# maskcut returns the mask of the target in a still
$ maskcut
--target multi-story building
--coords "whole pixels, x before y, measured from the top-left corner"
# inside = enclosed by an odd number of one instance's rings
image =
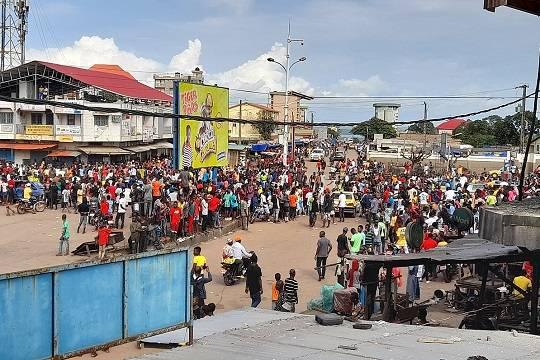
[[[375,110],[374,116],[379,119],[383,120],[390,123],[394,123],[399,121],[399,112],[400,104],[390,103],[374,103],[373,106]]]
[[[278,111],[267,106],[248,102],[245,102],[229,107],[229,117],[234,118],[252,120],[273,120]],[[241,124],[234,122],[229,122],[229,140],[238,143],[256,143],[263,138],[263,137],[257,128],[250,124]],[[267,134],[270,136],[273,134]]]
[[[141,83],[117,66],[101,65],[86,69],[37,61],[34,61],[0,73],[0,95],[18,99],[42,99],[55,101],[55,104],[29,104],[21,102],[0,101],[0,159],[24,163],[39,161],[46,157],[67,161],[77,158],[83,161],[116,161],[134,157],[143,158],[160,155],[169,155],[172,150],[172,118],[146,115],[129,115],[120,111],[126,109],[146,111],[152,113],[172,113],[172,97]],[[118,111],[67,107],[63,105],[71,104],[96,108],[118,109]]]
[[[301,102],[304,100],[313,100],[313,97],[293,91],[289,91],[288,96],[288,120],[300,123],[312,122],[307,117],[307,106]],[[285,115],[285,92],[270,92],[270,107],[275,110],[277,110],[276,116],[277,122],[284,121]],[[313,138],[313,129],[309,126],[294,126],[294,138]]]
[[[154,85],[155,89],[165,93],[170,96],[173,96],[173,90],[175,81],[203,84],[204,81],[203,72],[197,67],[193,70],[191,75],[182,74],[177,72],[173,74],[154,74]]]

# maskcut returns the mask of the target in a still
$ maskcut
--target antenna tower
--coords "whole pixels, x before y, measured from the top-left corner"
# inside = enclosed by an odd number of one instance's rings
[[[20,65],[25,62],[25,41],[28,28],[28,24],[29,0],[0,0],[1,12],[1,37],[0,60],[0,72]]]

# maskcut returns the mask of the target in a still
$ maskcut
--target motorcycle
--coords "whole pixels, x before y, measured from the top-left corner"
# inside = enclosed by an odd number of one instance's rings
[[[243,278],[247,268],[251,263],[250,258],[244,257],[241,263],[234,262],[232,263],[221,262],[221,270],[224,280],[224,285],[229,286],[233,285],[238,281]],[[251,254],[255,253],[252,250],[250,253]]]
[[[17,206],[17,210],[18,214],[23,214],[27,212],[42,212],[45,210],[46,206],[45,201],[41,200],[37,200],[33,198],[29,199],[31,200],[23,199],[19,199]]]
[[[252,225],[256,220],[261,221],[267,221],[270,217],[269,211],[262,207],[257,207],[253,213],[250,216],[249,220]]]

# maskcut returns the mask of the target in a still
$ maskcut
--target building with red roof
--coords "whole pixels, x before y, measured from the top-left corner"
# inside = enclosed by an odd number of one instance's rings
[[[445,121],[442,123],[436,126],[436,130],[437,129],[439,134],[441,134],[445,133],[450,135],[454,134],[453,133],[458,127],[467,122],[467,120],[459,118],[454,118]]]
[[[104,64],[96,64],[88,69],[40,61],[33,61],[17,67],[0,72],[0,95],[13,98],[47,100],[58,102],[74,103],[88,107],[117,108],[118,112],[68,108],[46,104],[30,104],[19,102],[0,102],[0,159],[21,163],[25,161],[38,162],[48,156],[64,161],[78,157],[85,161],[114,161],[123,160],[133,157],[145,158],[172,152],[172,119],[157,116],[129,115],[121,112],[122,109],[133,109],[156,113],[172,112],[172,97],[140,82],[118,65]],[[34,144],[47,144],[47,147],[38,146]]]

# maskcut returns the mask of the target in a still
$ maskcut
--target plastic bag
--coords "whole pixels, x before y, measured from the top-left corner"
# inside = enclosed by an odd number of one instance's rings
[[[307,305],[307,309],[310,311],[316,310],[319,311],[323,310],[322,298],[316,298],[310,300]]]
[[[337,283],[333,285],[324,285],[321,287],[321,291],[322,305],[324,311],[329,312],[333,312],[334,307],[333,306],[333,300],[334,292],[339,289],[343,289],[343,285],[342,287],[339,283]]]

